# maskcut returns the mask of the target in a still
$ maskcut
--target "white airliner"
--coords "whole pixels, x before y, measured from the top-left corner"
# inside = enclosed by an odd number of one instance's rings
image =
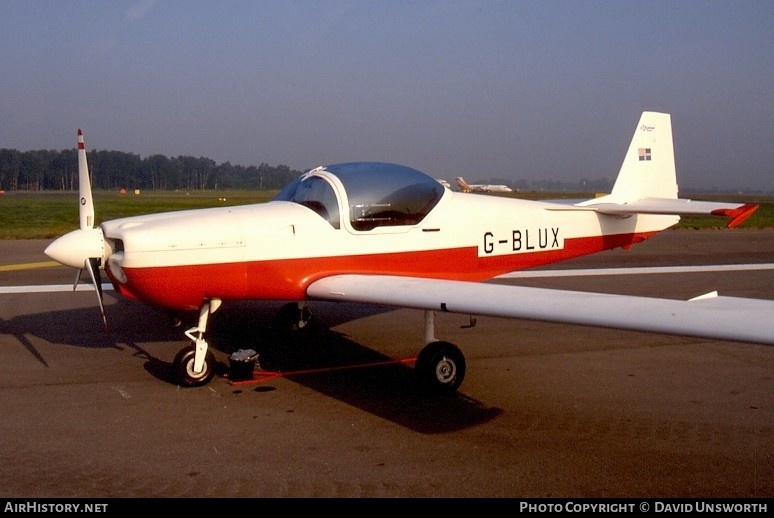
[[[459,188],[462,192],[470,193],[473,192],[512,192],[511,188],[505,185],[487,184],[470,184],[465,181],[463,177],[456,177],[456,181]]]
[[[415,169],[394,164],[367,162],[345,163],[318,167],[302,174],[267,203],[129,217],[95,224],[83,133],[78,132],[80,227],[52,242],[44,252],[59,263],[88,272],[97,288],[101,287],[101,268],[119,294],[167,310],[199,310],[198,324],[185,332],[193,343],[179,352],[174,362],[182,386],[204,385],[213,377],[216,363],[206,339],[209,318],[222,304],[243,299],[294,301],[279,312],[291,330],[309,325],[312,317],[306,301],[315,300],[363,302],[424,310],[424,344],[414,368],[426,385],[444,393],[458,390],[467,368],[460,348],[435,338],[434,314],[440,311],[564,322],[759,343],[774,344],[774,301],[722,297],[714,294],[685,301],[531,288],[481,282],[503,274],[619,247],[627,248],[677,223],[681,214],[730,217],[729,228],[738,225],[754,212],[758,205],[678,199],[670,114],[646,112],[641,116],[611,194],[571,205],[455,192]],[[105,319],[100,289],[97,296]]]

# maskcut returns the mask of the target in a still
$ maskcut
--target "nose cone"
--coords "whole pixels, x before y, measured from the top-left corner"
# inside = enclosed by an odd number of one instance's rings
[[[77,268],[83,268],[85,259],[96,258],[103,259],[105,250],[103,234],[101,228],[93,228],[89,229],[81,229],[72,231],[60,237],[50,244],[43,252],[53,260],[70,267]]]

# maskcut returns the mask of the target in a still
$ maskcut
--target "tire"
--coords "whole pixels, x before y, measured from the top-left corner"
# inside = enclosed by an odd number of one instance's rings
[[[458,347],[448,342],[438,341],[427,345],[420,353],[417,358],[415,369],[419,377],[421,384],[434,393],[445,394],[454,393],[461,385],[465,375],[466,367],[464,356]]]
[[[274,324],[274,328],[281,334],[294,336],[300,332],[310,330],[314,324],[314,316],[308,307],[303,308],[303,310],[299,309],[297,303],[293,302],[284,305],[279,309],[275,317]],[[305,324],[303,327],[299,325],[302,315],[302,310]]]
[[[207,351],[205,358],[202,372],[198,373],[194,372],[195,350],[195,346],[192,345],[181,350],[176,356],[174,360],[174,367],[176,371],[179,384],[186,387],[193,387],[205,385],[211,381],[214,376],[216,362],[213,354],[209,351]]]

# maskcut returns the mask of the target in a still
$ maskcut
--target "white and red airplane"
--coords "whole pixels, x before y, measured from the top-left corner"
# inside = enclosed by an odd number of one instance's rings
[[[470,193],[507,192],[512,192],[511,188],[502,184],[470,184],[462,177],[456,177],[456,182],[461,192]]]
[[[740,224],[756,210],[757,205],[678,199],[670,114],[643,112],[610,195],[571,204],[455,193],[420,171],[394,164],[363,162],[316,167],[297,178],[265,204],[164,213],[105,221],[96,227],[83,135],[78,131],[80,228],[55,240],[44,251],[50,258],[80,271],[86,268],[97,288],[104,321],[99,270],[104,270],[118,294],[169,310],[199,310],[198,325],[184,332],[193,342],[174,359],[181,385],[202,386],[213,378],[216,362],[206,340],[208,318],[225,302],[247,299],[294,301],[282,310],[291,328],[303,327],[311,319],[308,300],[349,301],[425,310],[424,345],[417,358],[415,370],[434,390],[453,392],[459,388],[465,373],[465,359],[458,347],[434,337],[434,316],[436,311],[545,320],[759,343],[774,344],[774,301],[721,297],[715,293],[685,301],[531,288],[481,282],[499,275],[619,247],[626,248],[676,224],[681,215],[716,215],[730,218],[729,228]]]

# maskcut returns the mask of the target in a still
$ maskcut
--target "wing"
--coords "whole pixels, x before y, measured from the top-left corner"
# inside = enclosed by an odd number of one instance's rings
[[[318,280],[309,286],[307,293],[310,297],[323,300],[358,302],[477,315],[519,318],[682,335],[774,345],[774,301],[720,296],[713,293],[687,301],[504,285],[499,284],[375,275],[336,275]]]

